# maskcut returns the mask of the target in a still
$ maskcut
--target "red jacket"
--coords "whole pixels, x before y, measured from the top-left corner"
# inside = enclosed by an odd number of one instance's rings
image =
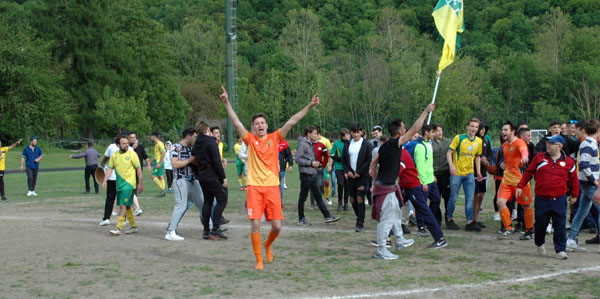
[[[401,158],[400,168],[398,176],[399,178],[399,184],[402,189],[410,189],[415,188],[421,186],[421,183],[418,177],[418,172],[415,165],[413,158],[407,150],[403,148]]]
[[[535,155],[533,159],[530,163],[522,178],[518,184],[518,188],[522,188],[535,176],[536,181],[535,188],[535,196],[543,198],[554,198],[566,195],[568,190],[567,186],[567,182],[571,182],[571,196],[576,197],[579,195],[579,185],[575,162],[572,158],[566,157],[563,153],[557,161],[553,161],[551,157],[546,152],[542,152]]]
[[[329,159],[327,147],[322,143],[318,142],[314,143],[312,143],[315,155],[316,160],[320,163],[322,168],[326,168]]]

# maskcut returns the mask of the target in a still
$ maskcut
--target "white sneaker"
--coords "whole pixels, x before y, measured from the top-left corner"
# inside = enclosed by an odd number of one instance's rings
[[[549,223],[546,230],[546,233],[549,234],[553,233],[553,230],[552,223]]]
[[[578,245],[576,241],[568,238],[566,246],[566,250],[570,252],[582,252],[586,251],[586,249]]]
[[[32,196],[32,194],[33,196],[32,191],[27,191],[29,192],[25,195],[28,196]]]
[[[182,237],[177,235],[175,231],[169,231],[171,232],[167,232],[166,236],[165,234],[165,239],[171,241],[182,241],[185,239]]]
[[[517,214],[517,209],[515,209],[517,208],[513,209],[511,217],[511,220],[516,220],[518,215]]]
[[[412,246],[414,243],[414,239],[404,239],[404,238],[399,240],[397,239],[395,243],[395,249],[398,250]]]
[[[544,244],[540,245],[542,246],[537,246],[537,251],[539,255],[546,255],[546,249]]]
[[[134,216],[137,216],[142,215],[143,212],[142,209],[139,209],[134,211]]]
[[[118,213],[113,211],[112,214],[112,216],[114,216],[118,215]]]
[[[568,257],[567,253],[565,251],[561,251],[556,254],[555,258],[562,260],[566,260]]]
[[[33,196],[37,196],[38,195],[35,191],[31,191]]]
[[[121,234],[121,230],[120,230],[116,228],[114,229],[113,229],[109,231],[110,235],[116,236],[120,236]]]
[[[501,216],[500,218],[499,212],[496,212],[494,215],[494,221],[501,221]]]
[[[104,220],[99,223],[99,226],[105,226],[109,224],[110,224],[110,220],[108,219]]]
[[[331,200],[332,199],[326,199],[326,201],[328,205],[332,205],[333,204]]]
[[[568,230],[571,228],[571,224],[567,221],[566,222],[565,228]]]
[[[288,188],[286,184],[284,182],[284,190],[288,190],[286,189]]]

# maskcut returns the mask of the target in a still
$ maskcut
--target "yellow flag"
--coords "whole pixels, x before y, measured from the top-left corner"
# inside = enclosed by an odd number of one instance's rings
[[[463,13],[463,0],[439,0],[432,14],[435,21],[436,28],[444,40],[442,55],[438,67],[438,71],[441,71],[453,62],[455,58],[456,51],[460,46],[460,33],[464,32]]]

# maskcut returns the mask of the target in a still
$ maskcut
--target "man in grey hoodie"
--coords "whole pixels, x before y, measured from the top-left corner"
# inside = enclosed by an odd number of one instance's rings
[[[316,178],[318,173],[323,171],[323,167],[327,165],[322,165],[316,158],[314,150],[313,143],[318,141],[318,134],[316,126],[307,126],[305,129],[305,135],[298,138],[298,146],[295,160],[297,162],[301,181],[299,198],[298,201],[298,207],[299,225],[310,225],[310,222],[307,221],[304,212],[304,206],[309,190],[313,195],[321,212],[325,218],[325,223],[330,223],[338,221],[339,217],[332,216],[328,210],[323,200],[318,180]]]

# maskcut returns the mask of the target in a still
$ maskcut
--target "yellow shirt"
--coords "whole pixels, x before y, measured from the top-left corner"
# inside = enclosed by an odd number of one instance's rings
[[[475,138],[471,139],[465,134],[461,135],[456,135],[450,144],[449,149],[453,150],[452,156],[453,158],[453,163],[457,171],[457,175],[463,176],[471,174],[474,174],[474,164],[473,162],[476,156],[480,156],[482,153],[482,141],[479,137],[475,136]]]
[[[222,160],[223,156],[223,149],[224,145],[223,143],[219,141],[218,144],[219,153]]]
[[[165,146],[163,142],[159,140],[155,145],[154,150],[154,160],[157,162],[155,163],[159,163],[162,155],[165,151]]]
[[[0,171],[4,171],[5,169],[6,154],[10,149],[10,147],[1,147],[0,150]]]
[[[137,154],[130,148],[124,154],[120,150],[112,154],[108,163],[108,167],[112,169],[116,172],[116,183],[118,191],[136,188],[136,169],[141,167]]]
[[[330,140],[322,136],[321,136],[319,140],[319,142],[326,146],[326,147],[328,151],[329,152],[330,152],[332,148],[332,144],[331,144]]]

